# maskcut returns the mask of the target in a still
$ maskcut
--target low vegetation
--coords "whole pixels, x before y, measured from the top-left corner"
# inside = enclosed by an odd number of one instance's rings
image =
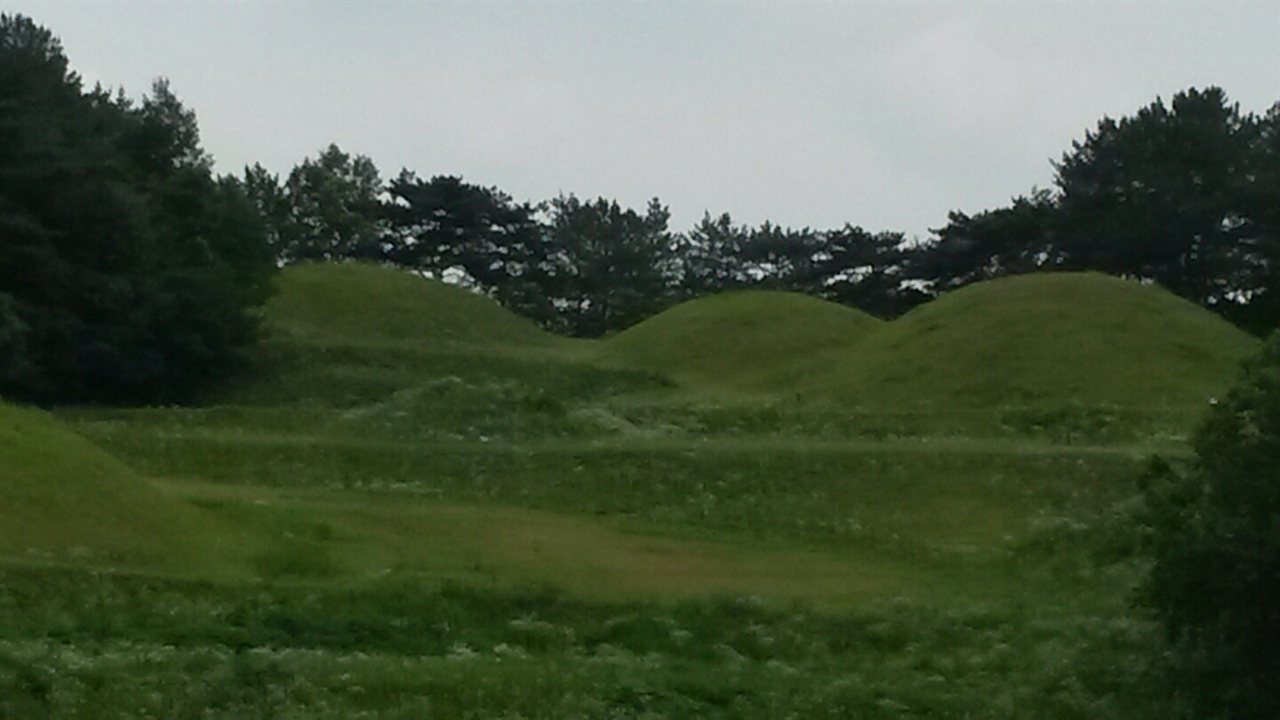
[[[259,377],[204,408],[62,409],[55,416],[4,405],[0,450],[23,479],[7,485],[0,536],[0,714],[25,717],[786,717],[1167,717],[1180,710],[1165,691],[1158,617],[1132,605],[1144,573],[1136,483],[1153,449],[1176,464],[1189,453],[1184,438],[1207,403],[1199,393],[1222,393],[1252,341],[1159,290],[1086,275],[995,283],[889,324],[813,299],[778,293],[748,293],[694,302],[603,342],[574,341],[548,335],[475,295],[401,272],[354,264],[287,268],[269,308]],[[850,387],[893,347],[914,359],[939,351],[963,360],[969,330],[1003,305],[1110,291],[1135,320],[1178,331],[1183,356],[1148,338],[1167,369],[1203,384],[1173,394],[1159,377],[1136,387],[1103,377],[1094,396],[1073,389],[1007,406],[979,393],[985,373],[1016,379],[1026,356],[993,354],[950,394],[928,387],[952,407],[874,406],[819,387]],[[1042,354],[1045,378],[1066,378],[1081,356]],[[1065,328],[1092,321],[1086,309],[1055,318]],[[1132,343],[1129,362],[1156,364]],[[1076,407],[1078,417],[1053,420],[1060,407]],[[712,356],[723,337],[735,354]]]
[[[30,565],[88,565],[107,571],[160,570],[173,573],[192,568],[217,575],[217,551],[205,543],[217,534],[200,513],[44,413],[0,403],[0,464],[5,476],[0,488],[0,545],[7,560]]]

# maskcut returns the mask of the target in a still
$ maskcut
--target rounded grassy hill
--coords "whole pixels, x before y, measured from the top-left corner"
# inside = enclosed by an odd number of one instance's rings
[[[298,339],[331,343],[413,343],[436,347],[463,344],[545,344],[556,339],[535,324],[500,307],[496,302],[473,292],[406,271],[360,263],[319,263],[291,266],[281,271],[277,284],[278,293],[267,303],[266,314],[269,326]]]
[[[852,404],[873,407],[945,407],[988,408],[1034,405],[1110,405],[1143,408],[1200,407],[1231,384],[1242,360],[1256,350],[1256,340],[1219,317],[1156,286],[1092,273],[1048,273],[1010,277],[971,285],[942,296],[886,325],[857,347],[819,354],[808,366],[808,384]]]
[[[641,367],[667,374],[690,385],[756,391],[786,391],[795,380],[795,365],[816,353],[827,351],[852,352],[884,323],[861,311],[801,294],[775,291],[737,291],[691,300],[648,319],[605,341],[607,355]]]
[[[485,296],[406,271],[362,263],[317,263],[285,267],[277,279],[277,291],[265,308],[266,338],[256,380],[235,392],[230,400],[253,405],[296,405],[352,407],[380,401],[396,392],[434,378],[489,371],[502,374],[507,364],[577,346],[540,329],[535,323],[510,312]]]
[[[100,566],[207,573],[213,557],[206,542],[208,523],[197,508],[160,490],[102,449],[69,430],[43,412],[0,403],[0,546],[0,557],[21,562],[56,563],[92,562]]]

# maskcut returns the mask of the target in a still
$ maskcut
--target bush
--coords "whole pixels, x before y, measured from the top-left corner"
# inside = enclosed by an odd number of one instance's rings
[[[1280,717],[1280,333],[1273,334],[1261,353],[1249,366],[1243,382],[1213,408],[1195,437],[1196,458],[1187,471],[1180,473],[1164,462],[1154,462],[1144,492],[1155,564],[1142,589],[1142,602],[1154,609],[1173,643],[1172,666],[1186,699],[1196,710],[1196,717],[1245,718]]]

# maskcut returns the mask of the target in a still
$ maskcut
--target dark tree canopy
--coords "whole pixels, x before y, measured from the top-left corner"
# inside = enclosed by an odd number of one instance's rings
[[[683,295],[694,297],[740,287],[752,282],[742,256],[749,241],[751,231],[749,227],[735,225],[727,212],[715,218],[704,212],[704,217],[688,232],[674,238],[677,275],[676,281]]]
[[[1117,120],[1105,118],[1056,163],[1055,189],[1016,199],[1012,206],[969,216],[958,211],[919,254],[911,276],[938,292],[1001,274],[1048,270],[1092,270],[1150,280],[1255,332],[1263,333],[1280,323],[1280,243],[1277,126],[1280,104],[1261,117],[1241,113],[1220,88],[1179,92],[1168,106],[1159,99],[1133,116]]]
[[[307,158],[293,169],[283,184],[259,164],[245,169],[244,184],[267,226],[269,241],[280,263],[357,259],[380,260],[382,253],[383,186],[376,165],[364,155],[350,156],[335,144],[331,144],[313,159]]]
[[[913,260],[911,248],[901,233],[890,232],[870,233],[859,227],[847,226],[841,230],[824,232],[821,252],[813,279],[814,287],[797,289],[843,304],[858,308],[881,318],[892,318],[927,300],[928,296],[918,288],[904,282],[909,262]]]
[[[240,367],[258,326],[253,310],[265,298],[273,265],[263,239],[262,225],[238,181],[213,178],[209,156],[201,149],[195,117],[160,79],[139,105],[98,88],[85,92],[53,35],[21,15],[0,15],[0,389],[14,397],[42,401],[168,402],[187,398]]]
[[[911,272],[913,278],[925,284],[935,292],[944,292],[970,283],[1006,275],[1053,268],[1061,263],[1061,249],[1055,245],[1050,221],[1055,210],[1053,198],[1048,191],[1036,191],[1029,197],[1015,197],[1012,206],[982,212],[973,216],[957,211],[950,212],[948,225],[934,232],[936,237],[924,250],[914,254]]]
[[[1130,118],[1103,120],[1057,164],[1059,224],[1069,265],[1150,278],[1179,295],[1205,306],[1228,306],[1236,297],[1261,290],[1257,277],[1265,259],[1252,248],[1258,230],[1248,198],[1255,182],[1249,157],[1257,124],[1229,102],[1221,89],[1211,88],[1202,92],[1194,89],[1176,95],[1168,108],[1159,99]]]
[[[568,333],[580,337],[596,337],[625,328],[661,310],[671,299],[670,280],[675,274],[672,259],[673,240],[668,230],[669,211],[656,199],[652,200],[643,215],[630,208],[624,210],[617,202],[602,198],[586,203],[569,194],[550,201],[550,218],[545,231],[549,263],[553,271],[549,294]]]
[[[437,176],[426,182],[407,170],[389,185],[390,200],[386,208],[388,232],[384,239],[386,261],[439,278],[447,278],[490,295],[511,310],[549,325],[555,314],[550,295],[555,275],[534,206],[517,204],[501,190],[468,184],[458,177]]]
[[[903,234],[890,232],[872,233],[851,225],[835,230],[789,229],[765,222],[758,228],[735,225],[727,213],[714,218],[708,213],[690,232],[675,237],[673,265],[676,269],[674,289],[679,297],[693,297],[739,288],[777,289],[809,294],[856,307],[882,317],[895,317],[928,297],[904,283],[906,264],[915,258]]]

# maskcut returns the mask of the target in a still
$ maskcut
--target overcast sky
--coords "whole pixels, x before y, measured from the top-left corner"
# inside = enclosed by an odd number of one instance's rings
[[[1244,111],[1263,112],[1280,98],[1280,0],[1244,2],[589,2],[38,2],[15,0],[2,9],[28,15],[60,37],[75,69],[86,79],[141,96],[160,75],[198,116],[205,148],[214,155],[219,171],[237,173],[254,161],[281,175],[331,142],[372,158],[387,179],[406,167],[425,177],[447,173],[536,202],[562,193],[609,197],[640,210],[655,195],[671,207],[673,229],[686,230],[705,212],[730,212],[737,222],[825,228],[850,224],[924,237],[956,208],[971,213],[1007,204],[1011,197],[1052,183],[1054,161],[1103,116],[1119,117],[1190,87],[1221,86]]]

